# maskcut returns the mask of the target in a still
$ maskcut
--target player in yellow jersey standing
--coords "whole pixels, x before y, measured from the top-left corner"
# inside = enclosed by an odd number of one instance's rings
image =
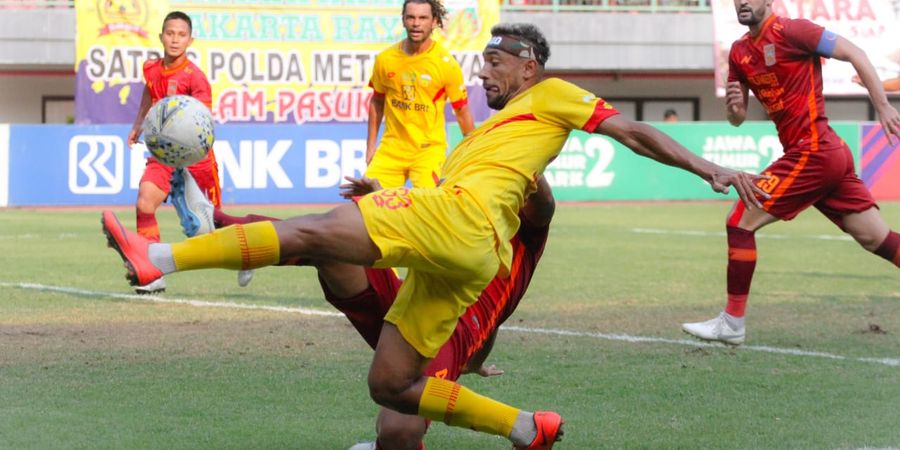
[[[544,67],[549,57],[549,45],[539,29],[529,24],[496,25],[484,52],[485,64],[480,72],[489,106],[499,111],[466,137],[450,155],[441,184],[434,188],[398,188],[376,191],[322,214],[302,216],[279,222],[262,222],[226,227],[176,244],[155,244],[125,229],[111,211],[104,211],[102,221],[109,243],[126,262],[130,282],[145,284],[169,272],[208,268],[250,269],[298,258],[380,267],[409,267],[409,273],[385,317],[368,378],[370,395],[378,404],[400,412],[508,438],[517,449],[548,450],[562,434],[562,418],[554,412],[529,412],[480,395],[452,381],[422,375],[423,370],[452,334],[461,316],[493,278],[514,272],[511,240],[521,224],[518,214],[547,165],[559,154],[572,130],[579,129],[612,137],[640,155],[689,171],[709,182],[714,190],[725,193],[733,185],[748,208],[758,208],[767,195],[753,182],[765,178],[724,168],[698,157],[652,126],[622,118],[612,106],[593,94],[563,80],[544,77]]]
[[[403,25],[408,36],[376,56],[372,75],[369,85],[374,90],[369,109],[366,161],[368,165],[365,176],[379,180],[383,187],[402,187],[409,179],[414,187],[435,187],[441,175],[441,167],[446,157],[447,141],[444,113],[446,99],[450,101],[462,132],[465,136],[474,129],[474,122],[468,107],[468,98],[461,68],[455,58],[438,42],[431,38],[434,28],[443,26],[446,10],[438,0],[405,0],[402,9]],[[386,125],[381,141],[377,144],[377,136],[383,120]]]

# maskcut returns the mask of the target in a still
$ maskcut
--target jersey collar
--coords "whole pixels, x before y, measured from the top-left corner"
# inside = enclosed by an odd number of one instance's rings
[[[168,68],[165,65],[164,59],[161,59],[160,61],[161,72],[165,75],[170,75],[183,69],[189,64],[190,60],[186,57],[182,63],[172,67]]]
[[[753,44],[758,44],[759,42],[766,33],[771,25],[779,16],[772,14],[763,24],[758,35],[755,37],[751,36]]]

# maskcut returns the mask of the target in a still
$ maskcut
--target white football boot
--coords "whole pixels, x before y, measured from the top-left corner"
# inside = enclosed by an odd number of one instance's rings
[[[745,326],[742,324],[734,329],[728,322],[725,312],[721,312],[717,317],[704,322],[688,323],[682,324],[682,330],[686,333],[706,341],[715,341],[733,345],[739,345],[743,343],[745,339]]]
[[[373,450],[377,447],[376,446],[375,442],[360,442],[350,447],[348,450]]]
[[[254,270],[240,270],[237,275],[237,279],[239,287],[246,287],[250,283],[253,278],[254,274]]]
[[[215,228],[213,217],[214,206],[209,199],[203,192],[193,177],[187,169],[182,168],[174,170],[171,180],[170,200],[177,212],[185,235],[191,237],[212,232]]]
[[[214,215],[214,206],[200,188],[196,181],[187,169],[182,168],[174,170],[171,182],[170,200],[174,206],[180,219],[184,234],[190,238],[201,234],[209,233],[215,230]],[[238,284],[242,287],[248,286],[253,277],[253,270],[240,270],[237,275]]]
[[[134,289],[137,294],[144,295],[150,295],[164,292],[166,289],[166,284],[164,279],[165,278],[161,277],[145,285],[139,286],[135,286]]]

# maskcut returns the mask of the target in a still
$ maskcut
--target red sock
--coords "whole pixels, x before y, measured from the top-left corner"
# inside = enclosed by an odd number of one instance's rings
[[[754,232],[731,226],[727,226],[728,255],[727,282],[728,301],[724,312],[735,317],[743,317],[745,313],[745,308],[756,263],[757,256]]]
[[[160,242],[160,232],[158,224],[154,214],[149,214],[136,211],[136,224],[137,232],[152,242]]]
[[[878,248],[873,252],[877,255],[891,262],[896,266],[900,267],[900,252],[898,252],[898,248],[900,248],[900,234],[893,231],[890,231],[887,236]]]

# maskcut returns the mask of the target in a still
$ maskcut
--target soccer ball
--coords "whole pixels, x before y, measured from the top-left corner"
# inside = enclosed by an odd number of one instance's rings
[[[209,109],[197,99],[184,95],[176,95],[163,98],[154,104],[148,112],[143,123],[144,141],[151,154],[164,164],[178,168],[185,167],[196,163],[203,159],[211,148],[214,140],[213,118]]]

